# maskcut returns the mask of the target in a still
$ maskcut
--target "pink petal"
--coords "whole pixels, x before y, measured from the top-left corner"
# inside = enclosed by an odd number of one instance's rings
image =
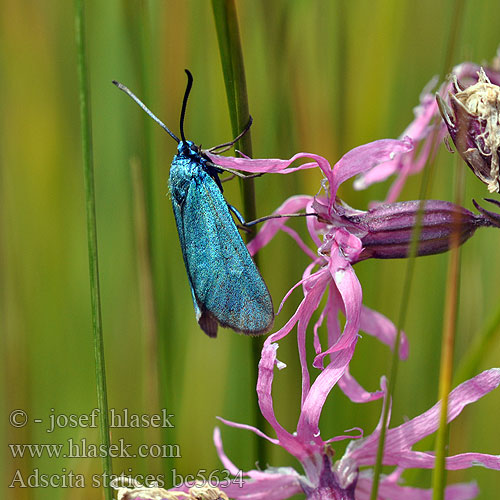
[[[357,439],[361,439],[363,436],[363,431],[361,428],[355,427],[356,428],[349,429],[343,432],[348,432],[356,430],[357,431],[357,435],[348,434],[336,436],[325,441],[325,443],[337,442],[340,441],[348,439],[350,440]]]
[[[327,302],[313,328],[314,337],[313,340],[314,350],[316,354],[319,354],[322,350],[319,336],[319,332],[318,332],[324,321],[324,320],[328,315],[329,306]]]
[[[301,249],[313,260],[317,260],[317,254],[308,247],[301,238],[297,232],[293,229],[285,225],[280,229],[284,232],[290,235],[296,242]],[[253,255],[251,251],[250,253]]]
[[[387,198],[385,202],[390,202],[394,201],[402,188],[409,172],[414,170],[411,167],[414,162],[415,151],[399,154],[396,158],[382,163],[367,171],[360,174],[354,183],[354,187],[358,190],[365,189],[372,184],[384,181],[392,174],[405,172],[405,174],[399,176],[396,182],[391,189],[393,194]],[[400,138],[409,137],[415,144],[427,137],[435,128],[430,126],[432,119],[438,115],[438,109],[434,94],[430,92],[437,85],[437,79],[433,78],[424,88],[420,96],[420,103],[414,110],[415,118],[400,136]],[[427,150],[427,155],[424,159],[424,164],[428,156]]]
[[[384,395],[383,391],[368,392],[358,383],[350,373],[348,367],[344,374],[338,382],[338,386],[351,401],[357,403],[361,403],[373,401],[382,398]]]
[[[336,344],[342,333],[339,318],[339,310],[345,315],[345,310],[342,297],[337,287],[335,286],[330,286],[327,302],[327,313],[328,311],[327,319],[328,341],[329,346]]]
[[[397,172],[397,177],[390,188],[384,203],[391,203],[397,201],[409,175],[414,175],[420,172],[428,162],[433,160],[446,134],[446,128],[443,126],[435,130],[434,135],[429,135],[425,140],[418,154],[414,151],[408,153],[400,156],[400,160]]]
[[[375,141],[355,148],[344,155],[336,164],[333,169],[333,182],[330,183],[330,205],[335,199],[339,186],[348,179],[363,172],[371,169],[380,164],[393,159],[398,154],[404,153],[412,150],[413,146],[410,140],[406,138],[402,140],[387,139]]]
[[[268,436],[263,432],[257,428],[253,426],[247,424],[239,423],[228,420],[221,417],[215,417],[220,421],[226,425],[236,428],[250,431],[274,444],[279,445],[279,441]]]
[[[288,335],[300,318],[304,317],[306,315],[310,315],[310,310],[314,311],[314,303],[311,302],[312,297],[309,291],[315,289],[319,295],[319,293],[323,294],[329,282],[329,274],[327,268],[321,268],[316,273],[309,275],[306,273],[314,267],[314,262],[306,269],[305,275],[301,281],[297,284],[288,292],[280,306],[280,310],[284,302],[298,285],[302,284],[304,289],[304,298],[295,312],[288,322],[279,330],[266,338],[265,344],[270,344],[274,343]]]
[[[319,436],[319,419],[325,402],[327,397],[336,383],[341,378],[353,355],[356,343],[352,342],[347,348],[337,352],[332,355],[332,360],[328,365],[317,377],[312,385],[302,406],[297,429],[297,437],[303,441],[311,443],[315,442],[321,452],[322,448],[322,442]]]
[[[265,342],[264,347],[268,346],[288,335],[288,334],[298,322],[297,339],[299,350],[299,358],[301,363],[302,375],[302,401],[303,401],[309,389],[309,374],[306,355],[306,332],[309,321],[312,315],[317,308],[329,282],[329,274],[327,268],[322,268],[315,273],[309,276],[308,274],[314,265],[310,265],[306,270],[304,279],[302,280],[304,292],[304,298],[290,320],[279,330],[267,338]]]
[[[341,305],[342,299],[336,287],[330,287],[327,304],[322,314],[327,314],[329,346],[333,346],[337,341],[340,336],[340,326],[338,318],[338,310],[345,311]],[[384,395],[383,391],[376,391],[372,393],[367,391],[362,387],[359,384],[350,373],[348,366],[345,372],[338,382],[338,386],[351,401],[361,403],[380,399]],[[316,353],[320,353],[319,339],[315,348]]]
[[[411,447],[420,440],[436,431],[439,425],[440,407],[440,401],[438,403],[421,415],[392,429],[387,430],[384,460],[385,465],[398,465],[406,468],[411,467],[420,467],[429,468],[432,454],[411,451]],[[448,403],[448,422],[454,420],[468,404],[475,402],[500,385],[500,369],[495,368],[483,372],[475,377],[461,384],[450,393]],[[374,463],[378,444],[378,430],[362,441],[355,443],[348,455],[353,460],[359,465],[370,465]],[[498,458],[487,455],[477,454],[476,459],[481,461],[484,466],[498,468]],[[461,463],[459,458],[454,458],[449,464],[455,466]],[[467,460],[467,456],[463,460]]]
[[[361,286],[351,265],[347,258],[351,253],[354,255],[361,250],[361,243],[358,238],[341,228],[335,231],[335,235],[333,240],[331,240],[330,255],[328,265],[328,269],[339,293],[342,299],[343,306],[345,313],[346,321],[342,335],[335,344],[329,346],[327,350],[317,355],[314,360],[313,367],[322,368],[324,357],[335,352],[346,348],[356,340],[359,330],[362,299],[362,291]]]
[[[399,485],[391,481],[387,481],[384,477],[379,485],[378,500],[392,500],[396,499],[413,500],[432,500],[432,490]],[[461,483],[446,487],[445,500],[469,500],[477,497],[479,490],[475,483]],[[369,500],[372,486],[372,480],[371,475],[361,472],[355,490],[356,500]]]
[[[320,223],[317,218],[313,217],[307,217],[306,221],[309,234],[314,243],[317,249],[322,246],[322,242],[319,236],[325,232],[327,227],[325,223]],[[315,197],[311,202],[306,209],[307,212],[316,211],[314,207],[318,201]],[[327,211],[327,207],[324,211],[326,213]],[[328,207],[328,201],[327,204]]]
[[[237,475],[240,471],[240,470],[227,456],[224,451],[221,436],[220,429],[217,427],[214,428],[213,437],[214,445],[215,445],[217,453],[224,467],[233,475]]]
[[[448,403],[448,422],[454,420],[466,406],[480,399],[485,395],[497,387],[500,383],[500,369],[494,368],[483,372],[461,384],[457,387],[449,394]],[[440,401],[436,405],[421,415],[393,429],[389,429],[387,435],[386,449],[392,448],[399,449],[411,446],[425,437],[436,431],[439,425],[440,405]]]
[[[279,314],[284,304],[293,292],[296,289],[301,286],[306,290],[305,286],[308,281],[316,281],[318,274],[325,273],[321,270],[316,273],[312,274],[312,270],[317,264],[317,262],[313,262],[307,266],[305,271],[304,271],[302,279],[294,285],[292,287],[285,295],[280,304],[277,314]],[[269,342],[274,342],[284,337],[274,338]]]
[[[302,443],[299,439],[288,432],[279,424],[275,416],[272,397],[272,386],[274,374],[274,367],[276,359],[276,352],[278,345],[274,343],[270,344],[265,343],[263,348],[259,367],[257,387],[258,400],[262,415],[269,423],[275,431],[280,444],[284,448],[291,454],[300,460],[308,456],[312,452],[309,443]]]
[[[418,106],[414,108],[415,118],[401,135],[402,137],[407,136],[411,137],[415,141],[419,141],[427,136],[430,130],[432,130],[429,125],[433,117],[437,115],[438,111],[438,107],[433,90],[436,86],[438,82],[437,78],[433,77],[429,83],[427,83],[420,95],[420,102]]]
[[[278,231],[282,230],[289,218],[282,218],[272,219],[264,222],[261,228],[254,239],[247,245],[249,252],[253,255],[260,249],[268,244]],[[289,214],[299,212],[305,208],[312,199],[310,196],[295,196],[286,200],[274,213],[278,215],[283,214]]]
[[[384,465],[397,465],[406,469],[412,468],[431,469],[435,468],[435,457],[434,453],[430,452],[404,451],[406,450],[394,451],[388,450],[384,455]],[[446,470],[459,470],[476,466],[481,466],[495,470],[500,470],[500,456],[478,453],[465,453],[452,456],[446,458]]]
[[[374,168],[366,172],[364,172],[354,180],[353,186],[355,190],[363,190],[367,188],[372,184],[382,182],[395,173],[399,171],[401,163],[401,156],[397,156],[396,158],[380,164]]]
[[[470,452],[447,457],[446,462],[446,470],[458,470],[475,466],[480,466],[491,469],[500,470],[500,455],[495,455]]]
[[[255,173],[263,172],[266,173],[277,173],[286,174],[305,169],[315,168],[319,166],[324,172],[328,172],[332,169],[326,159],[318,155],[306,153],[298,153],[288,160],[276,159],[256,159],[244,158],[228,157],[205,152],[212,162],[218,166],[234,170],[238,170]],[[303,164],[297,167],[288,168],[293,162],[302,158],[310,158],[316,161],[312,163]]]
[[[303,403],[309,391],[310,383],[310,378],[307,358],[306,339],[307,328],[312,315],[317,309],[324,293],[328,282],[326,278],[316,286],[306,292],[303,311],[300,318],[299,317],[297,332],[297,340],[302,377],[302,393],[301,402]],[[327,275],[325,272],[325,278]]]
[[[303,493],[299,480],[300,476],[290,468],[280,468],[273,472],[259,472],[259,478],[252,477],[254,471],[249,471],[250,480],[244,478],[244,485],[240,486],[236,481],[227,487],[220,487],[227,494],[229,498],[237,500],[282,500],[290,498],[298,494]],[[286,469],[286,474],[281,471]]]

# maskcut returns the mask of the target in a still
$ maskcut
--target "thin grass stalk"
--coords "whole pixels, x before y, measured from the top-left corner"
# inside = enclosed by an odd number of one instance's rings
[[[389,416],[389,412],[395,390],[399,361],[399,353],[401,342],[401,333],[405,327],[409,301],[410,297],[414,274],[415,260],[418,247],[418,240],[421,230],[423,214],[423,203],[421,203],[416,218],[415,228],[413,232],[408,261],[405,274],[403,290],[397,325],[397,334],[392,353],[391,366],[387,389],[388,393],[384,400],[381,423],[381,427],[374,470],[372,487],[370,500],[377,500],[378,496],[378,489],[383,466],[383,461],[386,433],[388,425]],[[425,172],[431,169],[425,168],[424,173],[425,184],[427,184],[429,174],[425,175]]]
[[[454,359],[454,351],[458,310],[460,283],[460,239],[458,228],[452,237],[456,246],[451,251],[448,270],[444,319],[441,352],[439,387],[439,398],[441,402],[440,417],[440,424],[437,433],[435,449],[436,456],[433,477],[433,500],[443,500],[446,486],[446,470],[445,466],[449,437],[449,428],[447,420],[448,412],[448,396],[451,391]],[[463,165],[457,165],[457,170],[455,191],[456,193],[455,200],[457,204],[462,205],[464,185]],[[459,224],[461,220],[455,222]]]
[[[378,489],[383,466],[383,459],[387,426],[388,428],[389,411],[395,391],[397,375],[399,363],[399,353],[401,342],[401,332],[405,329],[407,313],[413,280],[414,272],[419,240],[425,208],[425,200],[432,184],[433,176],[433,161],[426,164],[423,170],[422,179],[419,196],[420,201],[419,208],[416,215],[415,226],[413,231],[404,281],[403,290],[397,325],[398,329],[392,352],[391,366],[388,384],[388,393],[384,403],[382,415],[381,430],[378,444],[376,460],[374,468],[374,474],[370,500],[377,500]],[[434,152],[437,144],[437,137],[436,135],[429,151]]]
[[[419,196],[420,206],[418,210],[409,253],[409,259],[405,276],[403,292],[398,322],[398,331],[395,341],[392,355],[390,375],[388,383],[388,394],[384,404],[381,425],[381,431],[378,445],[370,500],[377,500],[380,477],[382,472],[385,441],[389,415],[389,408],[394,395],[399,359],[399,352],[401,340],[401,332],[404,328],[414,272],[416,254],[424,211],[425,201],[431,185],[433,160],[425,164]],[[455,49],[459,36],[464,9],[463,0],[459,0],[457,9],[453,9],[454,1],[451,7],[454,13],[444,64],[444,76],[451,68]],[[432,155],[437,145],[437,133],[430,148]]]
[[[440,424],[437,432],[435,450],[435,465],[432,478],[433,490],[433,500],[444,500],[446,485],[446,459],[449,440],[449,428],[447,420],[448,412],[448,396],[451,391],[453,373],[454,353],[460,282],[460,258],[461,252],[459,242],[458,229],[455,237],[457,247],[451,250],[449,262],[447,281],[447,289],[441,350],[439,389],[439,398],[441,402],[440,417]],[[453,61],[454,48],[459,38],[465,7],[464,0],[450,2],[454,13],[450,33],[448,48],[445,61],[445,71],[450,71]],[[455,181],[455,203],[462,205],[465,188],[463,167],[457,157],[457,164]]]
[[[90,284],[94,350],[96,373],[97,402],[99,410],[99,426],[101,443],[108,451],[110,447],[110,439],[105,367],[99,280],[96,213],[95,204],[94,175],[89,77],[87,62],[85,39],[85,21],[83,4],[82,0],[75,0],[75,20],[77,63],[79,83],[80,113],[85,196],[87,227]],[[111,457],[107,452],[102,460],[105,477],[111,477],[112,471]],[[112,488],[108,485],[104,485],[106,500],[112,500],[113,496]]]
[[[236,138],[248,123],[250,117],[243,56],[242,52],[236,6],[234,0],[212,0],[213,9],[216,26],[229,110],[233,135]],[[256,219],[255,193],[253,179],[241,179],[240,184],[243,199],[244,213],[248,220]],[[252,157],[252,150],[251,129],[236,143],[235,148],[248,156]],[[248,239],[254,235],[250,233]]]
[[[240,38],[236,7],[234,0],[212,0],[212,5],[226,90],[229,111],[234,138],[245,128],[250,118],[244,64]],[[240,182],[245,217],[247,221],[256,219],[255,189],[253,179],[247,179]],[[252,379],[255,386],[257,385],[258,369],[263,342],[259,336],[252,340]],[[248,156],[252,157],[252,150],[251,131],[249,130],[234,147]],[[256,436],[256,444],[258,461],[264,467],[267,463],[267,449],[266,442]],[[258,404],[254,402],[254,424],[263,431],[266,427],[266,422],[259,409]],[[249,233],[245,234],[248,242],[255,233],[255,228]],[[254,259],[258,267],[258,259],[256,255]]]

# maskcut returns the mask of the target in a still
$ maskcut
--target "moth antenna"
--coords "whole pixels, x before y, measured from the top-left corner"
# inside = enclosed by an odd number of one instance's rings
[[[141,108],[171,136],[178,144],[181,140],[172,132],[170,130],[157,116],[153,114],[145,104],[131,91],[124,85],[114,80],[113,79],[112,83],[134,100]]]
[[[183,100],[180,119],[180,128],[181,138],[183,142],[186,142],[184,131],[184,122],[187,104],[188,98],[192,87],[193,81],[193,76],[189,70],[185,69],[188,79],[187,85]]]

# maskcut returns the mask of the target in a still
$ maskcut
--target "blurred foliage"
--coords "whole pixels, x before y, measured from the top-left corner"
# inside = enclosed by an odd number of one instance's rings
[[[186,119],[186,135],[206,147],[230,140],[232,136],[210,1],[111,0],[106,2],[86,2],[93,124],[102,303],[110,407],[133,414],[156,413],[160,404],[151,391],[157,369],[170,394],[168,410],[176,427],[161,434],[155,429],[112,428],[112,442],[179,444],[181,456],[170,463],[181,474],[222,469],[211,440],[216,415],[251,424],[255,392],[250,383],[250,339],[223,330],[216,341],[209,339],[197,328],[165,182],[176,144],[158,127],[151,127],[148,140],[141,112],[110,83],[114,78],[131,87],[176,134],[187,66],[196,77]],[[50,414],[89,414],[96,404],[91,328],[72,2],[5,1],[0,19],[0,101],[0,308],[3,378],[2,472],[8,486],[18,468],[25,478],[35,469],[44,474],[84,473],[88,488],[4,489],[11,499],[79,499],[100,497],[91,484],[91,474],[100,474],[100,458],[13,458],[5,443],[67,443],[68,438],[98,442],[98,430],[81,427],[47,431]],[[255,157],[289,157],[299,150],[322,154],[333,163],[350,148],[379,138],[397,137],[411,120],[422,88],[434,75],[442,73],[454,2],[411,1],[237,1],[247,78]],[[396,424],[425,410],[436,401],[440,339],[447,255],[419,259],[407,324],[411,358],[401,365],[392,420]],[[500,243],[500,233],[483,229],[464,246],[457,354],[458,362],[498,306],[500,268],[494,256]],[[130,164],[134,159],[149,167],[150,207],[156,220],[152,228],[158,303],[159,364],[145,333],[147,322],[142,309],[140,252]],[[494,0],[468,2],[453,62],[491,60],[499,46],[498,23],[500,5]],[[465,410],[451,429],[451,452],[499,452],[498,412],[499,390]],[[396,320],[406,263],[369,261],[357,265],[366,304]],[[282,233],[260,254],[261,269],[277,306],[288,289],[298,281],[309,259]],[[370,433],[379,418],[380,402],[359,406],[334,390],[321,419],[324,437],[358,426]],[[276,377],[274,395],[278,419],[291,430],[299,413],[299,375],[295,340],[292,335],[280,346],[280,359],[289,366]],[[299,193],[316,194],[320,185],[320,173],[308,171],[289,176],[267,176],[256,181],[258,215],[268,214],[288,196]],[[365,335],[356,350],[352,371],[370,391],[376,388],[389,363],[389,351]],[[223,427],[224,450],[243,469],[255,466],[255,440],[249,432]],[[431,198],[452,199],[454,159],[443,146],[435,162]],[[115,458],[114,472],[163,475],[171,482],[163,460],[150,458]],[[499,474],[477,468],[448,475],[451,481],[478,480],[482,498],[494,498]],[[340,195],[352,206],[365,209],[371,200],[384,198],[388,183],[358,193],[345,185]],[[467,175],[467,206],[486,195],[484,187],[473,175]],[[10,427],[7,415],[15,408],[25,409],[31,421],[23,428]],[[270,465],[298,465],[280,449],[270,448]],[[282,326],[299,302],[301,292],[294,293],[275,323]],[[480,364],[480,370],[498,365],[500,347],[494,344]],[[420,179],[410,178],[401,199],[417,198]],[[239,207],[239,190],[236,182],[224,185],[227,199]],[[429,485],[428,473],[409,474],[413,484]],[[303,220],[292,225],[305,236]]]

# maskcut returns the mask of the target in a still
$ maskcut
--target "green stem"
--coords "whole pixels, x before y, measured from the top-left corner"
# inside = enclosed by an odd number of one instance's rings
[[[435,448],[435,464],[432,477],[433,489],[433,500],[444,500],[446,485],[446,460],[449,437],[448,414],[448,396],[451,391],[454,359],[454,350],[458,309],[460,282],[460,244],[458,230],[455,239],[456,248],[452,249],[449,262],[447,281],[447,290],[444,317],[441,350],[439,388],[439,399],[441,403],[439,428],[437,432]],[[450,2],[454,14],[452,22],[445,61],[445,74],[452,69],[454,50],[458,40],[465,8],[464,0]],[[465,189],[463,166],[457,161],[455,189],[455,202],[461,206]]]
[[[236,7],[234,0],[212,0],[212,5],[218,40],[232,130],[235,138],[245,127],[250,118],[243,57],[239,31]],[[255,189],[253,179],[247,179],[240,182],[240,188],[242,193],[244,213],[246,220],[256,220]],[[263,341],[260,337],[252,338],[252,380],[256,387],[258,375],[258,367]],[[251,131],[249,130],[238,142],[235,147],[247,156],[252,156],[252,150]],[[257,454],[259,463],[264,467],[267,463],[267,449],[265,441],[256,437]],[[255,402],[254,407],[254,420],[256,427],[265,430],[266,422]],[[248,242],[255,234],[253,230],[245,236]],[[254,258],[255,262],[258,266],[258,259]]]
[[[382,470],[386,432],[388,424],[389,410],[390,403],[393,398],[399,361],[399,352],[401,336],[400,332],[404,329],[404,325],[406,320],[406,313],[409,301],[410,292],[414,271],[414,265],[424,209],[425,200],[431,184],[432,168],[431,170],[432,163],[428,163],[424,168],[419,198],[421,201],[417,215],[415,227],[410,250],[398,323],[398,333],[396,338],[392,356],[392,363],[388,388],[388,395],[384,404],[381,426],[382,425],[374,470],[374,474],[370,500],[377,500],[379,483]],[[453,9],[455,14],[452,24],[444,65],[444,75],[448,72],[451,66],[456,44],[458,39],[459,29],[463,15],[463,0],[460,0],[457,7]],[[437,145],[437,133],[430,148],[430,156],[432,156]]]
[[[446,483],[446,472],[445,465],[449,432],[447,420],[448,410],[448,396],[451,390],[454,354],[460,283],[460,246],[451,250],[448,272],[447,289],[442,340],[439,387],[439,398],[441,402],[440,423],[437,433],[435,450],[436,454],[433,478],[433,500],[443,500]]]
[[[239,32],[239,28],[236,9],[234,0],[212,0],[215,21],[223,70],[232,129],[235,138],[247,125],[250,118],[244,64]],[[245,217],[249,220],[256,219],[255,193],[253,179],[241,180],[240,185],[242,193]],[[252,157],[252,150],[251,129],[236,143],[235,148],[248,156]],[[253,233],[248,233],[248,239],[252,239]]]
[[[382,425],[380,433],[374,470],[373,480],[370,500],[377,500],[378,496],[378,490],[383,464],[383,458],[386,434],[389,417],[389,411],[395,390],[399,360],[399,353],[401,342],[401,333],[404,329],[407,313],[415,266],[415,259],[418,243],[418,238],[420,233],[423,211],[421,206],[417,214],[417,218],[414,233],[412,237],[409,259],[406,270],[403,292],[399,313],[397,335],[394,344],[392,356],[391,367],[388,383],[387,396],[384,400],[382,415]]]
[[[104,353],[100,296],[98,261],[96,217],[95,202],[94,177],[90,96],[89,76],[86,57],[84,9],[82,0],[75,0],[75,19],[80,106],[81,130],[87,227],[91,304],[93,331],[94,351],[96,370],[97,401],[99,410],[99,422],[101,443],[108,451],[110,446],[110,439]],[[112,472],[111,458],[108,453],[103,458],[103,468],[105,477],[109,480]],[[112,500],[113,496],[112,488],[108,485],[105,489],[105,500]]]
[[[454,351],[458,311],[460,284],[460,230],[458,229],[452,237],[452,244],[456,247],[451,250],[447,279],[446,296],[441,351],[439,387],[439,398],[441,402],[440,417],[440,423],[436,438],[435,451],[436,455],[433,476],[433,500],[443,500],[445,496],[446,478],[446,459],[449,436],[448,415],[448,396],[451,391],[454,359]],[[456,205],[462,205],[465,190],[464,169],[457,154],[457,161],[455,181],[455,201]],[[455,222],[458,226],[461,222],[459,218]]]
[[[410,247],[407,267],[404,282],[404,286],[397,324],[398,330],[393,349],[390,374],[388,384],[388,393],[384,403],[382,415],[382,426],[378,445],[370,500],[377,500],[378,490],[383,465],[383,461],[386,433],[388,427],[389,411],[395,390],[399,360],[399,353],[401,341],[401,333],[405,327],[409,301],[412,284],[420,234],[425,207],[425,200],[431,183],[432,165],[429,164],[424,167],[419,197],[420,202],[417,214]],[[430,149],[431,155],[435,148],[437,140],[437,135],[433,141]]]

